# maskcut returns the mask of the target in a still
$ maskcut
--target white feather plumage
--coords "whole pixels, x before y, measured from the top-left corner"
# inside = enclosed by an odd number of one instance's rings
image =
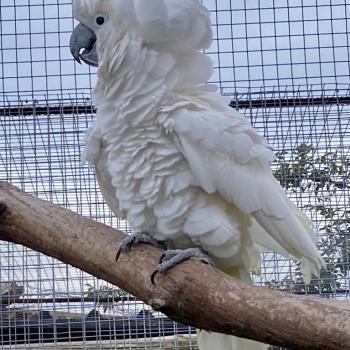
[[[103,28],[96,30],[100,67],[98,73],[98,80],[93,97],[98,110],[96,121],[89,132],[84,156],[95,168],[101,190],[107,203],[117,215],[128,219],[135,231],[148,232],[158,239],[167,241],[171,247],[182,248],[201,245],[209,253],[219,268],[224,270],[237,269],[239,276],[248,276],[248,271],[258,271],[260,262],[259,247],[271,248],[284,255],[301,259],[307,281],[322,268],[323,261],[317,250],[311,224],[287,197],[271,173],[269,164],[274,158],[273,153],[245,119],[226,105],[226,100],[213,91],[212,87],[203,85],[213,72],[210,61],[200,50],[210,46],[212,38],[208,11],[196,0],[74,0],[74,13],[76,18],[91,27],[91,19],[98,13],[106,13],[109,19]],[[239,348],[230,340],[231,347],[225,347],[226,338],[222,338],[222,344],[216,345],[218,350]],[[252,349],[257,345],[252,343],[243,349]]]

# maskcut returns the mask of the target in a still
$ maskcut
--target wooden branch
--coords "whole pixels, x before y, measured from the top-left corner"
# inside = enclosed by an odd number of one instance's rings
[[[249,285],[238,280],[233,279],[216,269],[194,260],[185,262],[163,275],[157,277],[157,286],[153,286],[150,281],[150,276],[157,264],[161,251],[153,246],[141,244],[121,256],[117,264],[114,259],[119,243],[125,237],[123,233],[47,202],[35,198],[6,183],[0,183],[0,239],[26,246],[79,268],[97,277],[108,281],[127,291],[173,319],[202,329],[245,337],[267,343],[298,349],[350,349],[350,303],[303,296],[297,296],[265,288]]]

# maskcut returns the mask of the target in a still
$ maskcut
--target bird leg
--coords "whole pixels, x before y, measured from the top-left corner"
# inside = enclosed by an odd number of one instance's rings
[[[191,258],[197,259],[209,265],[214,265],[211,259],[206,252],[199,248],[190,248],[185,250],[177,249],[179,250],[168,250],[163,253],[160,258],[159,264],[156,269],[151,276],[151,281],[155,286],[155,278],[158,273],[163,273],[174,267],[182,262]]]
[[[128,252],[135,245],[141,243],[149,244],[160,248],[165,249],[166,247],[165,242],[155,240],[149,234],[145,233],[136,233],[134,234],[129,236],[124,239],[121,243],[117,252],[115,260],[118,261],[119,258],[122,252]]]

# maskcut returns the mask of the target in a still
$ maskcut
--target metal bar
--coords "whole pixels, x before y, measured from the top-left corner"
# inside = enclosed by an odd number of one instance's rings
[[[15,303],[18,304],[37,304],[60,303],[78,303],[82,302],[84,303],[89,302],[87,303],[96,302],[103,303],[130,302],[134,302],[139,301],[135,297],[129,296],[124,297],[114,296],[108,297],[69,297],[39,298],[27,298],[19,297],[11,298],[11,304]]]
[[[350,96],[332,96],[328,97],[285,98],[279,99],[256,99],[234,100],[231,101],[230,106],[237,109],[262,108],[283,108],[299,106],[337,105],[350,105]],[[83,106],[65,105],[63,106],[26,106],[4,107],[0,108],[0,116],[21,116],[44,115],[66,115],[70,114],[81,115],[92,114],[96,113],[96,108],[92,106]]]
[[[73,114],[75,115],[84,114],[84,115],[88,114],[92,114],[96,112],[95,108],[91,106],[83,106],[65,105],[51,106],[37,106],[25,107],[21,106],[11,107],[4,107],[0,108],[0,116],[21,116],[44,115],[69,115]]]
[[[306,106],[331,105],[337,105],[342,104],[346,105],[350,104],[350,96],[339,96],[341,97],[333,96],[328,97],[320,97],[292,98],[272,99],[232,100],[230,104],[232,108],[242,109],[257,108],[280,108],[300,106]]]
[[[11,299],[11,304],[35,304],[66,303],[81,303],[79,302],[88,303],[98,302],[101,303],[106,303],[129,302],[142,302],[135,297],[129,296],[123,297],[113,296],[115,297],[110,296],[111,297],[66,297],[44,298],[26,298],[18,297]],[[347,295],[350,291],[342,289],[331,293],[327,293],[307,292],[309,293],[301,292],[293,292],[293,294],[298,295],[320,295],[324,296],[339,295]]]

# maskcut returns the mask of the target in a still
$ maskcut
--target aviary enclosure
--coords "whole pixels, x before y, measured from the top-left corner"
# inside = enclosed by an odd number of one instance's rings
[[[223,94],[231,98],[231,106],[245,115],[274,148],[277,156],[273,166],[274,173],[290,196],[312,219],[319,232],[319,248],[327,264],[327,269],[307,287],[303,282],[298,264],[268,252],[264,252],[260,276],[253,276],[256,284],[297,294],[309,294],[324,298],[350,300],[350,96],[349,85],[350,35],[350,5],[344,0],[250,0],[202,0],[211,12],[215,41],[207,52],[216,67],[211,82],[219,85]],[[75,64],[69,52],[69,38],[74,25],[70,1],[0,0],[0,180],[7,181],[36,196],[129,233],[128,223],[113,216],[101,197],[92,169],[80,164],[85,131],[93,119],[95,110],[89,97],[95,80],[96,70]],[[195,329],[172,321],[116,287],[63,263],[21,246],[0,241],[0,348],[87,349],[197,349]]]

